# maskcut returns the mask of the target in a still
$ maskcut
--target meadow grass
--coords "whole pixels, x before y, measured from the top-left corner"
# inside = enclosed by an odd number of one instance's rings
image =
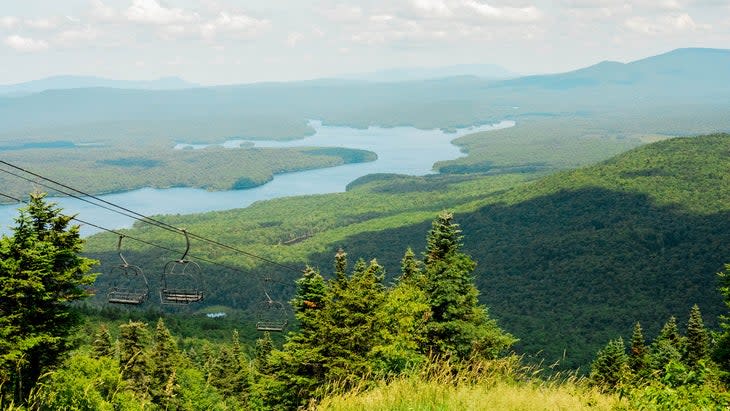
[[[404,411],[475,410],[603,410],[626,409],[626,403],[616,395],[603,393],[596,388],[588,385],[586,380],[572,375],[555,375],[545,378],[540,377],[543,371],[534,367],[521,365],[518,359],[511,357],[506,359],[479,362],[465,370],[456,371],[451,365],[440,363],[431,366],[425,371],[397,377],[390,380],[382,379],[373,385],[365,382],[358,386],[338,393],[337,387],[329,387],[333,394],[327,395],[319,402],[310,406],[310,410],[375,410]]]

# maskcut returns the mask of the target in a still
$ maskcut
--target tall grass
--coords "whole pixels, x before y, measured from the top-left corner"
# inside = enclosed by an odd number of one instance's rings
[[[516,357],[490,361],[472,362],[467,366],[450,364],[442,362],[433,364],[423,371],[390,379],[382,379],[373,385],[366,382],[346,392],[338,392],[336,385],[329,388],[333,394],[325,396],[319,403],[310,405],[310,410],[387,410],[391,411],[448,410],[606,410],[626,408],[626,403],[617,396],[603,393],[597,389],[588,386],[584,380],[573,375],[554,375],[541,379],[542,369],[521,365]]]

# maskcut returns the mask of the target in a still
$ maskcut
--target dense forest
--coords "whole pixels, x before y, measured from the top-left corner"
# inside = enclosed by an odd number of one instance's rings
[[[672,316],[649,345],[639,323],[635,324],[629,352],[619,336],[597,352],[588,378],[546,376],[542,370],[526,366],[510,349],[518,338],[502,330],[479,300],[473,276],[476,263],[463,249],[463,235],[451,212],[441,212],[432,222],[421,259],[409,247],[402,256],[398,278],[386,286],[384,269],[376,260],[358,260],[350,267],[347,253],[340,249],[334,256],[333,269],[327,280],[316,268],[306,267],[298,280],[291,305],[298,323],[297,329],[288,333],[282,346],[274,342],[267,330],[252,346],[243,345],[235,328],[227,342],[175,338],[161,316],[154,327],[139,321],[103,322],[99,316],[83,318],[83,310],[68,304],[89,297],[95,261],[80,255],[82,243],[77,230],[59,208],[45,202],[43,194],[33,194],[27,207],[22,208],[12,235],[0,238],[0,284],[5,297],[0,304],[0,407],[10,410],[72,409],[77,410],[113,410],[174,409],[178,410],[241,409],[279,410],[298,409],[350,409],[365,401],[379,409],[394,409],[394,402],[421,408],[465,406],[489,394],[505,393],[498,408],[549,408],[571,404],[573,408],[621,409],[726,408],[730,403],[725,384],[730,367],[730,331],[709,334],[697,305],[692,306],[684,333]],[[720,293],[730,309],[730,264],[720,276]],[[380,392],[378,401],[363,399]],[[483,391],[475,398],[468,390]],[[409,386],[425,390],[407,392]]]

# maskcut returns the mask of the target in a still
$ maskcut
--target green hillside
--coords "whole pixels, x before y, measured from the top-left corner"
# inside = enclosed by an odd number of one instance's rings
[[[563,366],[583,366],[606,340],[628,332],[635,321],[641,321],[650,339],[670,314],[682,319],[691,305],[697,302],[712,327],[721,306],[714,275],[730,257],[730,203],[730,135],[720,134],[700,137],[671,139],[638,148],[597,165],[551,175],[532,182],[525,175],[404,177],[400,176],[372,176],[354,183],[347,193],[282,199],[257,204],[246,209],[187,216],[165,217],[165,221],[297,268],[307,263],[328,268],[338,246],[348,250],[353,257],[376,258],[392,276],[397,273],[403,248],[423,249],[422,234],[435,214],[443,208],[453,209],[465,232],[465,250],[477,260],[476,279],[482,298],[503,327],[520,338],[519,350],[561,360]],[[246,275],[213,266],[207,267],[206,283],[210,290],[209,304],[247,308],[261,299],[259,276],[267,272],[277,278],[276,299],[289,300],[297,275],[243,256],[193,243],[193,253],[245,269]],[[132,255],[137,264],[156,267],[175,256],[137,247]],[[115,244],[109,235],[96,235],[88,240],[93,255],[114,264],[114,255],[101,252]],[[137,227],[130,234],[180,248],[180,241],[148,227]],[[101,291],[110,281],[102,275],[96,284]]]

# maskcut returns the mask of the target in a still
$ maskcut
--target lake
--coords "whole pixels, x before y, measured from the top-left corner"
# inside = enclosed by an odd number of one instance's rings
[[[347,184],[364,175],[375,173],[394,173],[412,175],[425,175],[433,172],[433,164],[438,161],[455,159],[464,155],[451,141],[456,138],[471,133],[507,128],[515,125],[515,121],[502,121],[498,123],[460,129],[455,133],[445,133],[440,130],[424,130],[408,127],[354,129],[348,127],[326,126],[319,122],[310,122],[317,132],[312,136],[294,141],[255,141],[233,140],[220,143],[225,147],[233,148],[243,144],[259,147],[297,147],[301,146],[344,147],[368,150],[377,153],[378,159],[372,162],[342,165],[334,167],[280,174],[275,175],[273,180],[263,185],[250,189],[212,192],[193,188],[177,188],[159,189],[147,188],[100,196],[105,200],[145,215],[172,214],[186,214],[246,207],[256,201],[267,200],[281,197],[339,192],[344,192]],[[57,202],[68,214],[78,214],[78,218],[111,229],[131,227],[132,219],[75,199],[54,196],[51,200]],[[10,226],[17,215],[18,205],[2,205],[0,209],[0,233],[7,234]],[[82,235],[90,235],[100,230],[82,224]],[[174,149],[190,148],[195,149],[204,146],[179,143]],[[75,187],[83,191],[85,187]]]

